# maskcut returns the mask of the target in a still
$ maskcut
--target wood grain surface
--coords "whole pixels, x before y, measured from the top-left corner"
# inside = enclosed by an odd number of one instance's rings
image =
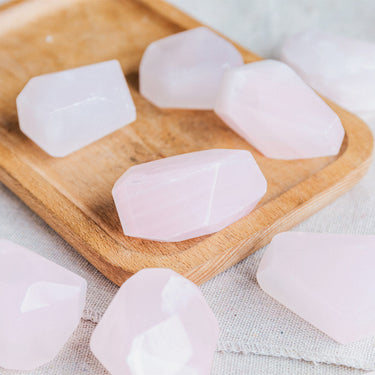
[[[140,95],[138,89],[138,66],[144,50],[152,41],[201,24],[161,0],[17,0],[0,8],[0,180],[6,185],[109,279],[119,285],[132,274],[145,267],[169,267],[200,284],[226,269],[269,242],[276,233],[289,229],[332,201],[356,184],[365,173],[370,163],[373,145],[372,133],[361,120],[333,104],[327,103],[339,114],[346,131],[346,136],[339,155],[335,157],[290,161],[279,161],[266,158],[233,132],[212,111],[164,110],[155,107]],[[123,234],[111,195],[113,183],[132,165],[178,154],[212,148],[246,149],[252,152],[268,181],[268,193],[252,213],[216,234],[176,243],[162,243],[127,237]],[[64,158],[51,158],[19,131],[15,101],[16,97],[28,80],[33,76],[106,60],[114,58],[120,61],[131,89],[137,109],[138,118],[136,122],[113,133],[87,147]],[[247,63],[260,58],[238,46]]]

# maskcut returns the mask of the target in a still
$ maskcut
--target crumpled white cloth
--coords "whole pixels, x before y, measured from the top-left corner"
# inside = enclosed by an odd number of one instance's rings
[[[258,252],[200,287],[218,319],[221,327],[221,335],[212,370],[213,375],[242,374],[278,375],[282,374],[353,375],[361,374],[365,370],[375,370],[375,338],[344,346],[336,343],[262,292],[256,282],[255,273],[263,251]],[[331,28],[332,31],[344,29],[349,25],[355,37],[361,32],[375,41],[375,29],[373,18],[375,11],[375,2],[363,0],[318,0],[313,3],[308,0],[289,0],[285,1],[269,0],[169,0],[177,5],[183,6],[210,24],[230,33],[233,37],[257,52],[270,52],[281,36],[302,29],[301,17],[305,16],[305,24],[318,26],[337,19]],[[6,188],[0,184],[0,238],[7,238],[27,247],[86,278],[88,282],[87,304],[80,326],[57,358],[49,364],[31,372],[23,372],[0,370],[0,375],[30,374],[35,375],[65,375],[108,374],[90,352],[88,343],[91,333],[118,288],[108,281]],[[375,167],[372,167],[368,175],[352,190],[332,204],[298,226],[296,230],[318,232],[375,234]],[[298,15],[296,23],[279,19],[286,14]],[[337,14],[338,6],[342,12]]]

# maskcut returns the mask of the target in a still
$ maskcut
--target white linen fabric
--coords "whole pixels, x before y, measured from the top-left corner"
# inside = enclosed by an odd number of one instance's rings
[[[241,374],[280,374],[355,375],[375,369],[375,338],[343,346],[336,343],[262,292],[257,284],[255,276],[258,264],[262,254],[261,250],[200,287],[220,322],[221,335],[214,361],[212,375]],[[228,34],[256,52],[269,55],[282,36],[312,26],[324,27],[329,24],[332,31],[342,31],[348,35],[358,36],[375,41],[375,24],[372,19],[375,12],[375,2],[363,0],[278,0],[169,0],[176,5],[183,6],[204,21]],[[92,331],[116,292],[117,287],[107,280],[4,186],[0,184],[0,238],[5,238],[21,244],[84,277],[88,282],[88,295],[86,308],[80,326],[55,360],[39,369],[29,372],[8,371],[0,368],[0,375],[28,374],[33,375],[65,375],[108,374],[90,352],[88,343]],[[295,228],[300,231],[369,234],[375,234],[375,167],[372,167],[366,177],[352,190],[318,213]],[[292,16],[297,22],[290,22]]]

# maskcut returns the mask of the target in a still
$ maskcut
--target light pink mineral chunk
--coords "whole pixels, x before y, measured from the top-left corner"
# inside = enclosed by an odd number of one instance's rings
[[[6,240],[0,240],[0,367],[8,369],[23,370],[32,370],[52,360],[67,341],[79,323],[85,303],[86,291],[86,281],[73,273],[25,248]]]
[[[375,44],[315,30],[301,33],[288,38],[284,43],[280,51],[280,58],[294,69],[306,82],[323,95],[365,119],[375,117]]]
[[[278,159],[300,159],[333,155],[339,152],[344,135],[344,130],[339,118],[321,98],[290,68],[286,64],[272,60],[266,60],[248,64],[242,67],[233,69],[225,73],[215,107],[215,112],[236,132],[254,146],[267,157]]]
[[[275,236],[262,259],[258,270],[257,277],[259,284],[264,291],[294,312],[340,343],[345,344],[375,335],[375,236],[369,236],[330,234],[287,232]]]
[[[232,67],[243,65],[243,58],[237,49],[229,42],[204,26],[194,29],[178,33],[157,41],[149,45],[144,54],[140,66],[140,90],[143,96],[157,106],[171,108],[204,109],[213,109],[220,81],[225,70]]]
[[[216,348],[219,332],[218,324],[216,319],[206,302],[198,287],[190,281],[169,269],[146,269],[139,272],[124,283],[111,303],[94,332],[91,339],[91,349],[94,354],[112,375],[209,375],[213,354]]]
[[[20,126],[21,130],[40,147],[51,156],[63,157],[93,142],[130,123],[136,119],[136,110],[128,87],[120,65],[116,59],[104,62],[55,73],[47,74],[32,78],[27,84],[17,98],[17,107]]]
[[[160,241],[180,241],[216,232],[251,212],[265,193],[267,188],[266,180],[250,152],[241,150],[214,149],[175,156],[131,167],[116,183],[113,189],[113,196],[125,235]]]

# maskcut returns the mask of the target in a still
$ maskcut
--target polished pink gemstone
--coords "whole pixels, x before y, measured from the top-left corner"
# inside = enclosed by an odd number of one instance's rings
[[[178,33],[159,40],[149,45],[144,54],[140,66],[140,92],[152,103],[160,107],[198,109],[212,109],[214,105],[221,78],[226,69],[243,65],[243,58],[239,51],[229,42],[206,27],[199,27],[194,29]]]
[[[85,303],[86,289],[86,281],[73,273],[25,248],[6,240],[0,240],[0,367],[19,370],[31,370],[50,361],[55,357],[74,331],[80,321]]]
[[[138,375],[142,374],[169,375],[209,375],[213,354],[216,348],[219,332],[217,320],[210,309],[199,289],[195,284],[169,269],[146,269],[139,272],[124,283],[114,298],[94,332],[91,339],[91,349],[94,354],[112,375]]]
[[[54,73],[46,74],[32,78],[26,85],[17,98],[17,106],[20,128],[23,132],[48,154],[55,157],[63,157],[111,133],[136,120],[136,109],[120,64],[117,60],[111,60]]]
[[[344,130],[339,118],[321,98],[290,68],[286,64],[272,60],[266,60],[248,64],[242,67],[229,70],[224,75],[214,111],[236,132],[254,146],[267,157],[278,159],[299,159],[334,155],[339,152],[344,135]]]
[[[241,150],[214,149],[175,156],[131,167],[116,183],[113,189],[113,196],[125,235],[160,241],[180,241],[216,232],[251,212],[265,193],[267,188],[266,180],[250,152]]]
[[[258,270],[257,277],[259,284],[264,291],[291,310],[340,343],[345,344],[375,335],[375,236],[287,232],[275,236],[262,259]]]

